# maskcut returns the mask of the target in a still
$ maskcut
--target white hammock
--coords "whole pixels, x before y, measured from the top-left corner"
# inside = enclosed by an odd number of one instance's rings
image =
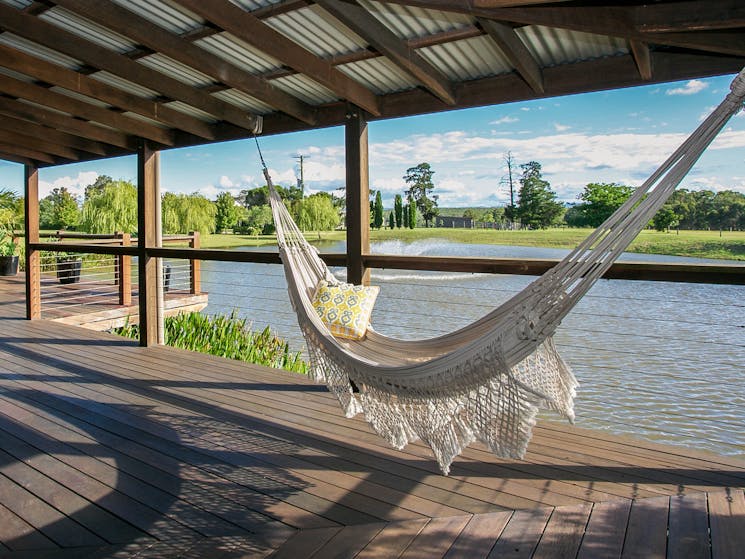
[[[447,475],[451,462],[471,441],[481,440],[499,457],[520,458],[524,455],[539,408],[552,409],[573,421],[573,400],[578,382],[557,351],[551,338],[561,321],[653,217],[723,126],[742,106],[745,89],[745,68],[732,83],[732,92],[656,172],[626,202],[568,256],[525,289],[471,325],[441,337],[425,340],[404,340],[388,338],[370,329],[363,341],[337,340],[320,320],[310,301],[320,280],[339,284],[297,227],[272,184],[268,169],[264,169],[291,301],[309,349],[311,379],[325,383],[338,398],[348,418],[362,411],[372,427],[396,449],[420,438],[431,447],[442,471]],[[350,378],[359,390],[353,392]]]

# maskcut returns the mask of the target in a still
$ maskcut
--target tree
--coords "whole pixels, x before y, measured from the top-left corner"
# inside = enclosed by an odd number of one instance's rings
[[[5,228],[12,230],[23,228],[24,214],[24,201],[23,197],[19,196],[13,191],[8,189],[0,188],[0,229]]]
[[[109,182],[99,188],[93,189],[85,188],[89,195],[83,204],[82,214],[80,226],[83,231],[96,234],[112,234],[118,231],[133,232],[137,230],[137,187],[129,181],[119,180]]]
[[[563,205],[556,201],[556,194],[551,190],[549,182],[541,178],[541,166],[538,162],[532,161],[520,166],[523,172],[519,181],[521,185],[517,207],[517,216],[523,224],[533,228],[546,228],[558,222],[564,211]]]
[[[579,219],[582,226],[597,227],[601,224],[633,194],[634,188],[616,183],[590,183],[585,186],[583,192],[577,197],[583,202],[575,207],[583,219]]]
[[[195,230],[203,234],[214,232],[216,211],[215,205],[200,193],[184,194],[176,194],[168,192],[162,197],[162,224],[163,232],[167,234],[185,234]]]
[[[502,158],[506,166],[507,174],[501,178],[500,184],[505,185],[508,187],[510,198],[510,203],[504,207],[504,216],[511,222],[515,220],[516,214],[516,207],[514,198],[515,186],[515,171],[516,163],[511,151],[508,151],[506,155]]]
[[[227,229],[232,229],[237,223],[239,215],[238,208],[232,195],[228,192],[222,192],[217,197],[215,204],[216,213],[215,214],[215,225],[216,231],[221,231]]]
[[[395,223],[394,212],[391,211],[389,214],[388,225],[390,230],[393,230],[395,227]]]
[[[432,179],[434,172],[429,164],[425,162],[413,167],[409,168],[403,178],[409,187],[406,193],[410,203],[413,201],[420,212],[425,222],[426,227],[429,227],[434,218],[438,215],[439,211],[437,207],[437,196],[429,197],[429,193],[435,188]]]
[[[402,209],[403,225],[404,228],[409,228],[409,221],[410,217],[409,204],[405,204]]]
[[[319,192],[302,200],[299,204],[297,223],[302,230],[309,230],[318,231],[335,229],[339,224],[340,219],[338,211],[334,205],[331,195],[325,192]]]
[[[394,200],[394,211],[396,227],[401,228],[404,223],[403,212],[403,200],[401,194],[396,194]]]
[[[666,204],[657,212],[653,218],[652,223],[655,229],[660,232],[667,231],[672,227],[676,226],[678,222],[678,217],[672,208]]]
[[[100,194],[104,189],[107,185],[114,183],[114,180],[110,176],[106,175],[99,175],[93,183],[85,187],[84,196],[84,201],[96,194]]]
[[[268,235],[274,233],[273,216],[269,205],[255,205],[247,209],[245,215],[240,224],[240,229],[244,232],[255,235],[262,234]]]
[[[74,195],[65,187],[53,189],[51,193],[43,199],[46,200],[43,214],[40,210],[40,227],[47,229],[66,229],[76,227],[80,221],[80,209],[77,201]],[[45,219],[41,223],[41,217]]]
[[[376,192],[374,204],[373,209],[373,227],[380,230],[383,225],[384,219],[383,215],[384,211],[381,193],[378,189]]]
[[[408,225],[410,229],[414,229],[416,227],[417,215],[417,206],[413,201],[408,204]]]

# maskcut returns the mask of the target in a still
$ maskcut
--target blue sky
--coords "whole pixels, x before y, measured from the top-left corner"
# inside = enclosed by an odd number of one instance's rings
[[[508,199],[508,190],[499,184],[505,175],[504,156],[509,150],[518,164],[534,160],[542,164],[543,175],[562,201],[573,202],[588,182],[618,182],[636,187],[649,175],[726,95],[732,76],[713,78],[546,99],[370,123],[370,189],[381,189],[386,207],[391,206],[394,194],[403,192],[405,169],[427,161],[434,170],[435,193],[440,195],[440,206],[502,206]],[[163,152],[161,162],[161,184],[164,191],[191,193],[200,192],[213,200],[222,190],[234,193],[263,184],[258,156],[252,140],[232,142]],[[307,191],[332,190],[344,185],[344,128],[339,127],[260,139],[264,155],[276,183],[293,185],[299,168],[294,155],[301,153],[307,156],[304,172]],[[689,189],[734,190],[745,193],[745,115],[736,115],[681,185]],[[45,196],[53,187],[64,186],[78,194],[100,174],[135,181],[136,163],[134,156],[108,160],[62,166],[40,170],[40,195]],[[21,191],[23,173],[21,165],[0,162],[0,187]]]

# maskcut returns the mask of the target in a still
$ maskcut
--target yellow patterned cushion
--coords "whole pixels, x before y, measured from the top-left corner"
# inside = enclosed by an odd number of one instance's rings
[[[364,339],[367,330],[374,303],[379,292],[379,286],[362,286],[343,283],[336,285],[331,285],[322,280],[318,285],[312,303],[320,318],[335,337],[356,340]]]

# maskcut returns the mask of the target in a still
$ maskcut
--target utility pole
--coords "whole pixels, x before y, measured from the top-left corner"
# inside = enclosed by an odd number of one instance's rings
[[[294,159],[299,160],[299,177],[297,183],[302,192],[304,198],[304,163],[305,159],[309,159],[311,157],[306,155],[300,154],[293,155]]]

